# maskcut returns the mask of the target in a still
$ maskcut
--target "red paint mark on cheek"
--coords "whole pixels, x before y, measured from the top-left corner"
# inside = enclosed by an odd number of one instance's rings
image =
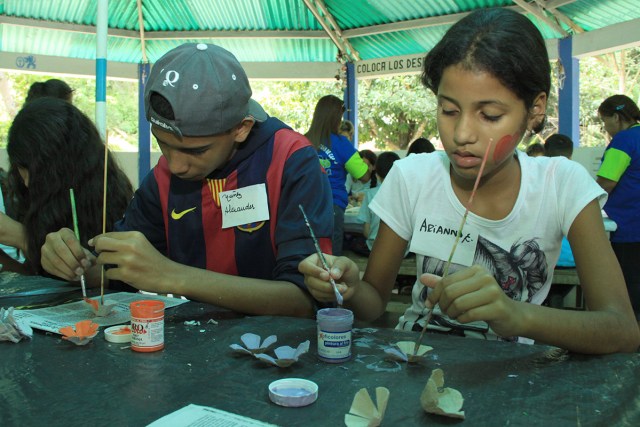
[[[493,159],[494,163],[498,163],[505,159],[510,153],[514,150],[518,140],[518,133],[511,135],[505,135],[497,142],[496,147],[493,153]]]

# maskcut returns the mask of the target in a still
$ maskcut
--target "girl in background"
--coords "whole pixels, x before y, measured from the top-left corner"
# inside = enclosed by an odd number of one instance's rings
[[[364,182],[370,181],[371,169],[364,161],[351,142],[345,137],[339,134],[339,128],[344,110],[344,102],[337,97],[330,94],[321,98],[317,103],[309,130],[305,135],[317,150],[320,161],[328,176],[332,190],[334,210],[334,231],[332,241],[332,248],[333,254],[342,255],[344,227],[344,214],[348,201],[348,195],[345,184],[347,173],[357,180]]]

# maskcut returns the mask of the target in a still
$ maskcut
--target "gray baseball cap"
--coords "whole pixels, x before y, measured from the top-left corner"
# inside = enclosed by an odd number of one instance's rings
[[[246,73],[234,55],[228,51],[216,45],[200,43],[188,43],[174,48],[161,57],[152,67],[145,89],[145,107],[146,117],[151,123],[180,136],[207,136],[220,134],[229,130],[247,117],[251,117],[258,121],[265,121],[268,116],[259,104],[251,98],[252,93]],[[167,100],[173,109],[174,119],[165,118],[151,107],[150,98],[153,93],[161,95]]]

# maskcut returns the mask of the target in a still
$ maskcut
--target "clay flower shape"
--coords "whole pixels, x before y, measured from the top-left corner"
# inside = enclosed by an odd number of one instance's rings
[[[310,344],[310,340],[308,340],[298,345],[295,349],[289,346],[282,346],[275,349],[274,351],[276,358],[270,356],[265,354],[254,354],[255,357],[263,361],[279,367],[288,367],[297,361],[300,355],[308,352]]]
[[[463,419],[465,418],[464,411],[461,410],[463,405],[464,400],[461,394],[458,390],[451,388],[444,388],[444,375],[442,369],[434,369],[421,395],[420,400],[422,408],[427,412],[450,417]]]
[[[77,345],[84,345],[91,341],[97,334],[99,325],[89,320],[83,320],[75,324],[75,329],[71,326],[67,326],[59,329],[59,332],[63,335],[63,339],[70,341]]]
[[[22,321],[16,320],[13,316],[14,307],[9,307],[8,309],[0,308],[0,341],[11,341],[15,343],[19,342],[23,338],[32,338],[33,332],[32,328],[29,325]]]
[[[251,333],[246,333],[241,336],[241,340],[245,346],[245,348],[237,344],[231,344],[230,346],[234,351],[242,352],[253,355],[263,353],[273,344],[277,341],[277,337],[274,334],[268,337],[260,344],[261,336]]]
[[[429,346],[424,345],[420,345],[417,352],[414,355],[415,342],[409,341],[402,341],[396,343],[397,348],[387,348],[383,351],[388,354],[394,359],[410,363],[415,363],[422,359],[427,352],[433,350],[433,348]]]
[[[96,317],[104,317],[110,314],[113,308],[117,304],[102,304],[96,299],[84,298],[84,302],[90,305],[92,311]]]
[[[383,419],[387,406],[389,395],[389,390],[384,387],[376,387],[376,395],[377,407],[373,402],[366,388],[360,389],[355,395],[350,409],[350,413],[345,415],[345,423],[347,427],[376,427],[380,425]]]

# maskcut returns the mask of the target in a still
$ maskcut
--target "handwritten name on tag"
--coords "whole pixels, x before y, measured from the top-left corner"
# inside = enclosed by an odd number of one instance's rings
[[[428,220],[423,218],[417,220],[410,246],[410,251],[423,255],[446,261],[449,257],[458,233],[459,225],[438,219],[436,220]],[[451,262],[457,264],[468,266],[472,265],[476,249],[478,238],[478,233],[470,225],[466,224],[461,234],[453,257]]]
[[[222,228],[228,228],[251,223],[256,222],[269,220],[269,214],[266,188],[265,184],[257,184],[251,186],[245,187],[235,190],[226,191],[219,194],[223,218],[222,221]]]

